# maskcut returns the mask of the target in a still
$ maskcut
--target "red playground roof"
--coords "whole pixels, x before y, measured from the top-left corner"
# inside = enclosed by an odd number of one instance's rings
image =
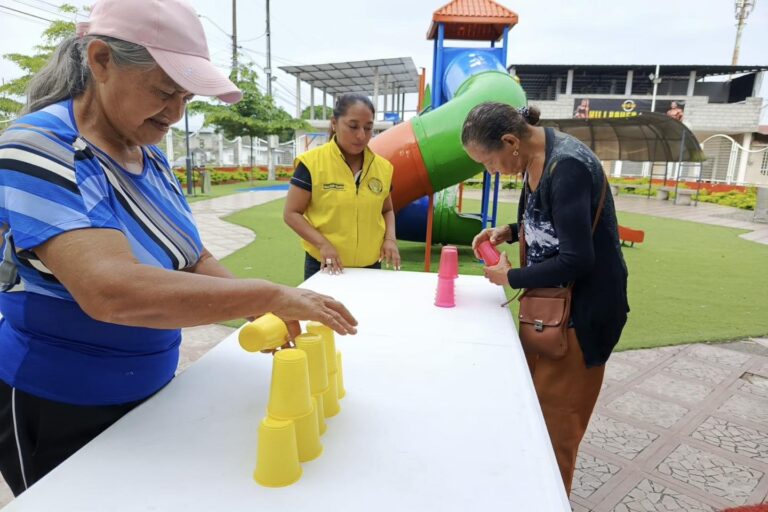
[[[454,0],[434,12],[431,24],[427,34],[427,39],[431,40],[437,38],[437,27],[439,23],[445,23],[445,39],[462,40],[498,41],[502,36],[505,27],[512,27],[518,23],[518,14],[491,0]]]

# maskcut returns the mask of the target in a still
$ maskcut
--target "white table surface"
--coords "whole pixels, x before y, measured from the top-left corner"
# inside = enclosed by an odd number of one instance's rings
[[[224,340],[149,401],[134,410],[11,503],[4,511],[314,511],[480,511],[503,510],[547,512],[570,510],[511,315],[500,303],[505,299],[501,289],[478,277],[460,276],[456,282],[456,308],[444,309],[433,306],[436,274],[350,269],[340,276],[317,275],[302,285],[341,299],[360,321],[358,336],[335,338],[343,356],[346,394],[340,414],[327,420],[328,429],[321,439],[325,450],[318,459],[303,464],[303,476],[296,484],[280,489],[263,488],[251,480],[256,461],[257,427],[265,411],[270,379],[271,359],[268,355],[247,353],[240,348],[235,333]]]

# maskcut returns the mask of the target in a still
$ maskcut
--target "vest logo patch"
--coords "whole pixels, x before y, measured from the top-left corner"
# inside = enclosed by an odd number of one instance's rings
[[[327,183],[322,185],[324,191],[325,190],[337,190],[342,191],[345,189],[345,185],[342,183]]]
[[[373,192],[376,194],[380,194],[383,190],[383,185],[381,181],[377,178],[373,178],[369,180],[368,184],[368,188]]]

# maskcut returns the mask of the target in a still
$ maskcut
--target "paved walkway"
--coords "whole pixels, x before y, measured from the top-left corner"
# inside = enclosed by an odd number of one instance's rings
[[[727,507],[764,502],[768,494],[768,338],[723,344],[699,344],[615,353],[609,361],[602,393],[580,451],[571,499],[574,511],[627,512],[718,511]],[[221,221],[222,216],[285,196],[284,190],[241,193],[192,204],[203,241],[216,257],[221,258],[250,243],[257,236],[250,230]],[[751,230],[741,237],[768,244],[768,225],[751,223],[749,212],[714,205],[678,206],[653,199],[624,195],[615,199],[619,210]],[[233,331],[220,324],[184,329],[180,372]],[[517,201],[515,191],[502,191],[502,201]],[[10,492],[0,487],[0,506],[10,500]],[[467,191],[465,197],[479,197],[478,191]]]

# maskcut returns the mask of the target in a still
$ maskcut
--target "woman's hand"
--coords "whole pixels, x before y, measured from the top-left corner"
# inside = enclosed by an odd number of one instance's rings
[[[294,337],[300,333],[298,322],[300,320],[318,321],[342,335],[356,334],[357,321],[344,305],[331,297],[306,289],[283,287],[275,305],[271,309],[272,313],[280,318],[287,324],[290,336]]]
[[[319,247],[321,258],[321,271],[330,273],[332,275],[341,274],[343,271],[342,263],[337,251],[333,245],[328,242]]]
[[[390,264],[394,270],[400,270],[401,261],[398,247],[396,241],[388,238],[385,238],[382,245],[380,255],[379,261],[385,263],[386,268],[389,268]]]
[[[505,252],[501,252],[500,262],[494,266],[485,267],[484,269],[485,277],[494,284],[502,286],[510,284],[509,283],[507,272],[512,268],[508,260]]]
[[[488,241],[495,246],[507,241],[511,240],[511,230],[509,225],[505,225],[492,228],[486,228],[477,235],[474,238],[472,242],[472,248],[476,257],[481,260],[482,258],[477,249],[480,243],[484,241]]]

